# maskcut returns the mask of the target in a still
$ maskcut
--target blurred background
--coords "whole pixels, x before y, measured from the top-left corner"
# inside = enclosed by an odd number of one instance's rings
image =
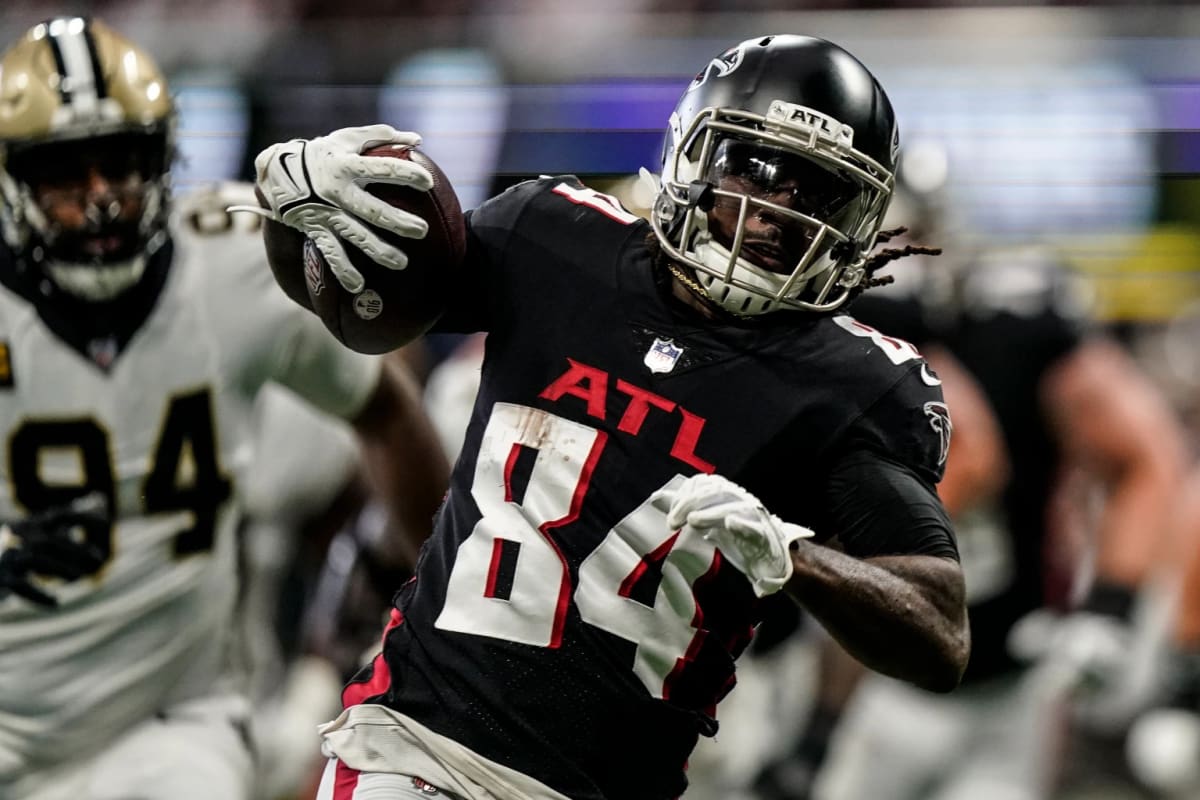
[[[1170,434],[1194,462],[1200,435],[1200,94],[1200,3],[870,2],[863,0],[404,0],[113,0],[106,2],[6,0],[0,9],[0,39],[8,43],[51,13],[97,15],[147,49],[167,71],[181,110],[179,192],[217,181],[250,179],[253,155],[270,142],[380,121],[421,133],[468,209],[517,180],[543,173],[573,173],[643,213],[653,198],[633,177],[642,166],[657,173],[663,129],[680,92],[706,58],[745,38],[765,33],[803,33],[831,39],[859,56],[884,84],[896,108],[902,139],[902,185],[894,216],[944,247],[944,274],[991,262],[1038,266],[1005,273],[1008,309],[1042,290],[1027,280],[1049,264],[1059,303],[1119,346],[1168,406],[1179,425]],[[1173,610],[1159,667],[1170,674],[1116,725],[1084,726],[1052,739],[1044,793],[1029,794],[996,777],[986,790],[917,789],[916,798],[1200,798],[1200,718],[1163,715],[1190,702],[1178,664],[1200,651],[1199,609],[1185,590]],[[787,643],[751,655],[720,736],[697,754],[691,798],[856,798],[833,779],[762,777],[793,754],[819,693],[819,636],[798,622]],[[310,727],[336,703],[336,682],[295,679],[275,701],[293,739],[271,751],[264,798],[303,797],[316,755]],[[450,452],[456,452],[477,375],[478,343],[431,337],[416,355]],[[1083,593],[1088,529],[1099,517],[1094,485],[1073,481],[1069,463],[1055,476],[1055,521],[1047,523],[1059,561],[1070,561],[1067,595]],[[283,612],[269,611],[286,662],[296,626],[317,624],[282,580]],[[1177,516],[1184,540],[1200,534],[1200,512],[1182,502]],[[897,281],[898,295],[919,286],[936,309],[939,278]],[[319,582],[324,592],[346,569],[335,553]],[[913,738],[933,737],[937,724],[909,729]],[[262,558],[277,572],[279,554],[266,546]],[[1183,556],[1173,585],[1189,585]],[[1155,725],[1136,727],[1137,719],[1156,709]],[[824,746],[851,750],[825,730]],[[1057,676],[1072,692],[1083,679]],[[857,769],[872,769],[869,749]],[[1052,723],[1070,730],[1063,714]]]
[[[932,143],[944,149],[944,191],[966,235],[992,241],[1052,242],[1089,279],[1098,315],[1117,324],[1163,321],[1184,309],[1197,295],[1195,226],[1200,218],[1200,82],[1200,6],[1186,3],[930,2],[720,0],[492,0],[216,0],[202,4],[156,0],[90,2],[7,0],[0,15],[0,35],[8,42],[49,13],[93,13],[147,47],[167,70],[182,106],[183,162],[176,185],[248,175],[248,160],[266,142],[380,120],[421,131],[443,158],[468,208],[497,185],[518,176],[550,172],[611,177],[657,167],[662,128],[683,81],[695,73],[697,53],[717,52],[727,44],[766,31],[801,31],[835,40],[862,57],[891,93],[906,144]]]

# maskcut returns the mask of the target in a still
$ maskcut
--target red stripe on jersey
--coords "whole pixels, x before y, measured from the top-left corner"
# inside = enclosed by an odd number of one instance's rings
[[[484,596],[490,598],[496,597],[495,593],[497,577],[503,554],[504,545],[506,540],[499,538],[493,540],[493,550],[491,558],[485,587]]]
[[[578,518],[584,497],[587,492],[596,465],[607,443],[607,433],[597,431],[597,437],[581,471],[579,481],[575,488],[567,515],[557,520],[553,520],[543,524],[539,530],[555,552],[562,566],[562,576],[551,638],[548,647],[557,648],[561,646],[562,635],[571,593],[571,584],[567,560],[558,545],[548,533],[552,529],[569,524]]]
[[[392,608],[389,621],[381,638],[381,652],[373,659],[369,679],[362,681],[349,683],[342,692],[342,702],[344,708],[363,703],[367,698],[385,693],[390,683],[390,671],[387,665],[382,652],[382,641],[386,640],[388,633],[403,622],[403,615],[398,609]]]
[[[648,569],[648,563],[644,556],[622,582],[618,590],[618,595],[626,598],[630,597],[633,587],[637,584]]]
[[[505,502],[513,502],[512,485],[512,474],[521,452],[522,446],[521,442],[517,442],[512,445],[504,467],[504,498]]]
[[[332,800],[352,800],[359,780],[360,772],[345,765],[341,760],[336,760],[335,777]]]
[[[645,573],[651,563],[656,563],[664,560],[674,546],[679,534],[679,530],[666,540],[650,553],[644,556],[622,582],[618,590],[619,596],[628,598],[636,585]]]
[[[693,583],[693,599],[695,611],[691,624],[696,630],[684,655],[677,660],[671,671],[663,681],[662,696],[664,700],[669,700],[675,682],[690,663],[694,661],[708,635],[708,631],[703,629],[704,614],[699,602],[695,600],[696,587],[703,583],[713,579],[720,570],[724,560],[719,550],[714,550],[709,569]]]

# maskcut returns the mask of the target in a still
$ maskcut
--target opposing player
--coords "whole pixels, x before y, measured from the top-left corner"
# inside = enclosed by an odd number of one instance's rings
[[[716,733],[715,705],[734,686],[734,661],[753,635],[762,598],[785,588],[860,658],[882,671],[942,692],[956,686],[969,650],[960,571],[951,527],[935,493],[951,429],[936,379],[914,349],[833,312],[893,253],[871,256],[891,191],[898,139],[890,101],[871,73],[845,50],[826,41],[802,36],[766,36],[741,43],[706,63],[671,115],[660,193],[651,225],[569,176],[530,180],[484,203],[469,215],[467,274],[438,325],[445,331],[488,331],[480,391],[447,499],[412,581],[400,592],[381,654],[344,692],[346,711],[323,729],[330,760],[322,798],[427,796],[666,800],[684,792],[686,760],[698,738]],[[359,203],[347,182],[367,168],[359,149],[380,137],[413,143],[418,137],[375,126],[272,146],[256,159],[259,186],[281,220],[329,242],[328,214],[307,213],[305,197],[342,197],[342,210],[374,223],[396,226],[373,202]],[[286,165],[302,158],[309,184],[297,186]],[[388,248],[356,235],[356,246],[384,256]],[[325,255],[350,268],[343,251],[326,247]]]
[[[314,318],[283,299],[266,272],[260,236],[250,221],[230,218],[228,192],[205,193],[173,205],[168,197],[175,111],[163,76],[145,52],[97,20],[57,18],[35,26],[0,59],[0,396],[0,429],[3,442],[0,547],[0,796],[17,800],[148,798],[248,798],[252,775],[246,735],[249,712],[235,661],[231,622],[238,599],[237,486],[251,455],[251,410],[256,394],[270,380],[290,387],[314,405],[354,423],[375,477],[413,541],[422,538],[441,496],[446,463],[406,374],[341,348]]]
[[[969,265],[955,279],[957,304],[935,304],[929,291],[895,297],[885,291],[866,296],[853,307],[860,319],[929,347],[948,347],[976,377],[996,414],[1010,467],[999,493],[974,493],[956,519],[968,591],[973,650],[960,690],[948,698],[865,674],[834,741],[834,754],[814,794],[821,798],[954,799],[999,796],[1032,800],[1049,796],[1061,766],[1065,708],[1071,687],[1080,684],[1081,711],[1132,714],[1133,684],[1121,668],[1146,634],[1135,627],[1141,590],[1160,577],[1173,549],[1168,546],[1169,517],[1181,488],[1184,435],[1168,405],[1126,353],[1088,323],[1071,280],[1045,251],[999,250]],[[1061,531],[1055,531],[1055,497],[1069,468],[1087,475],[1092,494],[1095,580],[1083,601],[1071,601],[1064,560]],[[1031,650],[1026,636],[1013,634],[1026,616],[1046,608],[1063,614],[1060,628]],[[824,722],[816,714],[811,734],[831,728],[840,709],[827,709]],[[843,663],[827,682],[845,684],[856,665]],[[815,741],[796,760],[812,758]],[[795,791],[762,796],[802,796]]]

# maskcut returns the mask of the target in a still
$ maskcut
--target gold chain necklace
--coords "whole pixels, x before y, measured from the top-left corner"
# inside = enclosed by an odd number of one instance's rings
[[[706,301],[711,301],[710,295],[690,276],[677,266],[674,262],[668,261],[667,268],[674,278],[678,280],[687,288],[695,294]]]
[[[695,280],[685,272],[673,261],[667,261],[666,265],[669,272],[681,283],[707,306],[712,308],[719,313],[743,320],[753,319],[753,316],[734,312],[718,305],[708,292]]]

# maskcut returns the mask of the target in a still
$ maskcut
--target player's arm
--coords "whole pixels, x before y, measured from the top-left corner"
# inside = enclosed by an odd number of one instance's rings
[[[803,541],[792,552],[793,570],[787,589],[849,653],[870,668],[935,691],[948,691],[957,685],[970,654],[964,584],[950,521],[934,489],[907,466],[866,449],[850,451],[835,460],[825,487],[827,512],[819,523],[837,536],[846,552]]]
[[[1105,504],[1099,524],[1096,570],[1099,581],[1129,590],[1138,587],[1172,549],[1166,541],[1173,501],[1182,486],[1186,460],[1182,427],[1161,395],[1130,358],[1114,343],[1096,337],[1085,341],[1059,360],[1044,377],[1041,384],[1042,404],[1069,460],[1081,466],[1105,487]]]
[[[387,504],[393,523],[403,535],[384,540],[373,555],[384,564],[414,563],[420,547],[431,531],[433,518],[444,497],[449,479],[449,465],[435,430],[422,405],[420,389],[411,370],[400,353],[385,356],[378,384],[363,407],[350,421],[359,437],[368,479],[376,495]]]
[[[423,408],[418,382],[399,351],[382,357],[361,355],[343,347],[327,333],[318,319],[279,297],[278,328],[285,333],[272,340],[265,373],[323,412],[350,422],[357,434],[368,484],[387,509],[396,532],[375,555],[388,565],[413,564],[420,545],[431,532],[433,516],[444,495],[448,482],[449,466],[433,426]]]
[[[958,684],[970,653],[963,580],[949,521],[933,488],[902,465],[858,447],[835,461],[823,501],[831,507],[820,522],[855,550],[875,553],[867,559],[806,541],[814,532],[771,514],[753,494],[719,475],[697,475],[668,492],[668,527],[689,527],[717,546],[726,561],[745,575],[760,597],[786,588],[851,654],[873,669],[935,691],[949,691]]]

